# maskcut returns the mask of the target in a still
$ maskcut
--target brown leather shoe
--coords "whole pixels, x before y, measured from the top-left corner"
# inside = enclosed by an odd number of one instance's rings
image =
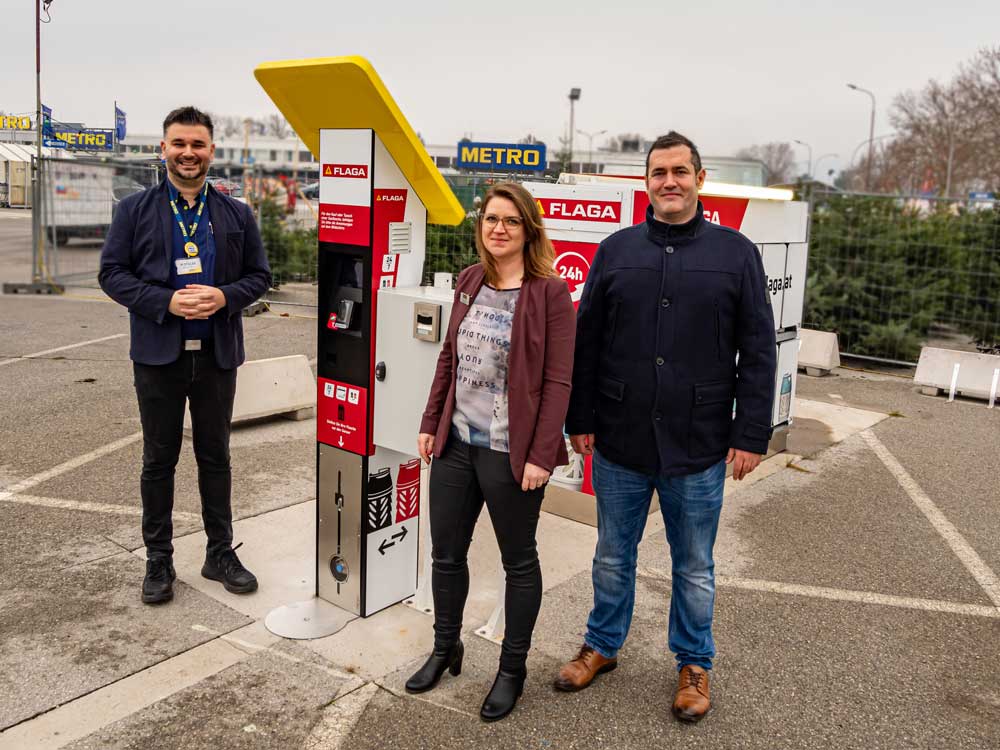
[[[582,690],[590,685],[597,675],[612,671],[617,667],[617,658],[608,659],[587,645],[583,645],[576,657],[561,668],[558,676],[554,683],[556,689],[569,692]]]
[[[672,708],[674,716],[679,720],[687,722],[696,722],[703,718],[709,711],[711,706],[708,672],[700,667],[691,664],[682,666],[679,675],[678,686]]]

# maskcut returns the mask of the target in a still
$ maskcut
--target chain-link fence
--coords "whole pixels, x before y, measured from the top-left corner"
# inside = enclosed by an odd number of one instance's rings
[[[1000,206],[984,202],[820,192],[811,195],[810,255],[804,324],[808,327],[837,332],[842,352],[885,360],[914,363],[923,345],[929,344],[951,348],[988,350],[1000,344]]]

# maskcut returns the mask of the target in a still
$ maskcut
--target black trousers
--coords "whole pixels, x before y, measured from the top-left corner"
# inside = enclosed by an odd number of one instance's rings
[[[432,547],[432,586],[435,610],[435,650],[444,650],[459,639],[469,586],[468,552],[477,520],[485,500],[499,547],[506,576],[505,605],[506,624],[500,663],[501,668],[513,672],[523,672],[542,598],[542,580],[536,545],[536,532],[545,487],[524,493],[513,475],[508,454],[468,445],[451,436],[442,457],[432,462],[430,478],[430,523]]]
[[[194,451],[198,467],[198,480],[208,554],[216,554],[231,547],[232,539],[230,435],[237,370],[222,370],[216,365],[210,342],[200,351],[186,351],[172,364],[157,366],[134,363],[134,378],[143,432],[143,464],[140,483],[143,510],[142,531],[148,559],[172,557],[174,475],[182,444],[185,401],[190,402]]]

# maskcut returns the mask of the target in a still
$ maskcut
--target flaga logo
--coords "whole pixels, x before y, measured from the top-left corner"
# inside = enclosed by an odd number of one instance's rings
[[[324,177],[343,178],[368,178],[368,165],[362,164],[350,165],[352,164],[324,164],[322,174]]]
[[[536,201],[541,214],[551,220],[573,220],[607,222],[619,223],[620,219],[620,204],[616,202],[544,198],[538,198]]]
[[[405,199],[405,195],[401,194],[376,194],[376,201],[383,202],[403,202]]]

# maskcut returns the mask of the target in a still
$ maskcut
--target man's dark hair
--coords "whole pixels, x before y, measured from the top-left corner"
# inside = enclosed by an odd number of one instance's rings
[[[702,165],[699,152],[694,143],[686,137],[675,131],[671,131],[664,135],[658,137],[653,143],[647,153],[645,167],[647,176],[648,174],[650,155],[654,150],[667,149],[680,146],[686,146],[690,149],[694,170],[696,174],[701,171]]]
[[[203,112],[192,106],[183,106],[175,109],[168,114],[164,120],[163,125],[163,131],[165,136],[168,128],[172,124],[195,125],[201,125],[207,128],[211,137],[214,137],[214,126],[211,118],[207,113]]]

